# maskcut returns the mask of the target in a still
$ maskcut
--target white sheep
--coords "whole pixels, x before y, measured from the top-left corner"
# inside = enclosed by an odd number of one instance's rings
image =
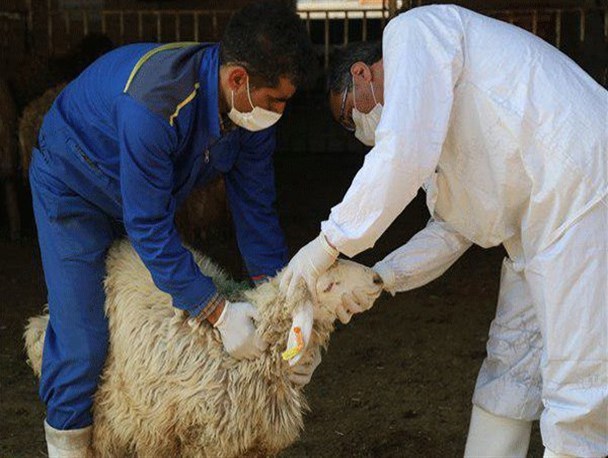
[[[350,261],[340,260],[321,277],[317,284],[319,306],[312,308],[305,289],[285,301],[278,291],[280,275],[250,291],[232,281],[209,260],[195,252],[195,258],[203,273],[212,277],[221,291],[233,300],[248,300],[261,311],[257,328],[270,347],[259,359],[237,361],[224,352],[218,331],[172,307],[170,297],[156,288],[149,273],[129,243],[123,240],[110,249],[107,262],[106,295],[106,312],[109,318],[110,346],[107,361],[94,402],[93,448],[98,457],[116,457],[131,455],[142,457],[231,457],[247,455],[274,455],[294,442],[303,428],[303,413],[308,407],[301,388],[288,379],[288,365],[281,357],[294,324],[309,312],[312,334],[302,358],[312,358],[315,351],[327,346],[342,294],[358,289],[377,299],[381,291],[380,279],[371,269]],[[40,374],[42,346],[48,316],[31,318],[25,332],[26,346],[29,362],[36,374]]]
[[[29,166],[31,161],[32,149],[36,145],[39,131],[44,117],[51,107],[54,101],[67,83],[62,83],[45,91],[43,95],[30,102],[24,109],[19,119],[18,132],[20,156],[22,172],[25,179],[28,177]]]

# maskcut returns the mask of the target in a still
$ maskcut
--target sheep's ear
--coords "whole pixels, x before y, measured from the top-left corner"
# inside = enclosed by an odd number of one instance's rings
[[[296,364],[301,358],[305,351],[311,337],[314,317],[314,309],[311,301],[307,300],[296,307],[292,316],[292,323],[290,329],[286,352],[288,353],[300,345],[302,346],[293,357],[289,358],[289,365],[292,366]],[[299,327],[299,333],[295,331]]]

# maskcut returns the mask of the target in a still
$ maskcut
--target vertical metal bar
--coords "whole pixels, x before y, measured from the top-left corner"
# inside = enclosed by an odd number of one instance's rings
[[[197,42],[199,41],[199,16],[197,12],[194,12],[193,15],[194,38],[194,41]]]
[[[395,15],[397,8],[397,0],[388,0],[388,9],[389,17],[393,17]]]
[[[48,43],[48,47],[49,55],[53,55],[53,23],[52,12],[53,14],[52,7],[52,0],[47,0],[47,27]]]
[[[367,11],[364,10],[363,13],[362,33],[362,41],[367,41]]]
[[[161,14],[160,10],[155,12],[156,16],[156,40],[157,42],[161,42],[162,36],[162,27]]]
[[[325,10],[324,39],[324,69],[326,70],[328,69],[329,61],[329,36],[330,38],[329,31],[329,12]]]
[[[180,40],[180,16],[179,11],[176,11],[175,14],[174,27],[175,25],[175,41],[179,42]]]
[[[537,35],[538,29],[538,10],[534,9],[536,10],[533,10],[532,19],[532,33],[535,35]]]
[[[555,21],[555,46],[559,49],[561,45],[561,21],[562,9],[558,10],[557,9]]]
[[[28,0],[26,1],[27,15],[27,23],[28,31],[32,32],[33,28],[33,13],[32,0]]]
[[[310,22],[311,24],[310,17],[310,11],[306,11],[306,27],[308,35],[310,36]]]
[[[579,21],[579,39],[580,43],[585,41],[586,23],[586,16],[585,12],[582,8],[579,13],[580,14]]]
[[[137,13],[138,27],[138,39],[139,41],[143,41],[143,15],[142,11],[138,11]]]
[[[83,33],[85,37],[88,36],[89,32],[89,31],[88,10],[84,9],[82,10],[83,28]]]
[[[218,27],[217,16],[215,11],[213,11],[212,18],[212,30],[214,39],[218,37]]]
[[[345,10],[344,31],[343,35],[343,39],[344,45],[347,45],[349,40],[349,24],[348,11]]]
[[[64,22],[66,35],[69,39],[71,35],[71,28],[70,13],[68,10],[64,10],[63,13]]]
[[[124,17],[124,12],[120,10],[119,15],[119,28],[120,40],[120,44],[124,44],[125,40],[125,36]]]

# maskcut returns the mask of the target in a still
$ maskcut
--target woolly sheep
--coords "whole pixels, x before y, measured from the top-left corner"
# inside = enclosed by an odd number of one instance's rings
[[[102,379],[94,401],[93,447],[97,456],[106,457],[135,456],[221,457],[273,455],[295,442],[303,427],[303,412],[308,407],[301,388],[288,380],[288,364],[280,358],[290,334],[293,315],[310,306],[307,291],[301,290],[287,301],[279,294],[280,275],[250,291],[231,280],[208,259],[195,252],[194,257],[202,272],[212,277],[218,286],[231,300],[248,300],[260,310],[259,332],[269,344],[268,350],[256,361],[237,361],[225,353],[218,332],[205,323],[201,323],[172,307],[170,297],[155,287],[148,272],[129,243],[122,240],[110,250],[107,261],[106,296],[106,312],[109,318],[110,348]],[[326,348],[336,315],[335,311],[344,293],[358,289],[376,299],[381,291],[380,279],[371,269],[350,261],[339,260],[318,281],[319,306],[315,307],[312,336],[302,358],[310,359],[320,347]],[[25,333],[27,355],[35,373],[40,374],[42,347],[48,315],[31,318]]]
[[[42,124],[44,116],[48,111],[56,98],[67,83],[62,83],[45,91],[43,95],[29,103],[24,109],[19,120],[18,133],[22,173],[27,180],[32,151],[37,141],[38,133]]]
[[[224,178],[220,176],[202,188],[194,189],[177,211],[175,220],[178,231],[185,242],[190,245],[199,246],[205,246],[207,242],[218,239],[223,240],[232,235],[231,227],[231,221],[227,198]]]

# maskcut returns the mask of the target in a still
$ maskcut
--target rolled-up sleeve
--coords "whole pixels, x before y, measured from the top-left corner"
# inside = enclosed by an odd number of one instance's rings
[[[227,194],[235,226],[238,245],[249,274],[254,280],[264,276],[273,276],[287,263],[288,253],[284,235],[280,225],[275,205],[276,197],[273,156],[276,144],[274,127],[253,133],[242,130],[239,133],[239,150],[238,157],[233,167],[226,175]]]
[[[376,134],[375,146],[366,156],[364,164],[355,177],[342,202],[333,208],[327,221],[322,222],[322,231],[330,243],[347,256],[353,256],[373,246],[380,236],[416,195],[424,180],[432,174],[437,166],[448,129],[455,85],[462,68],[461,25],[458,19],[446,10],[438,8],[429,13],[412,11],[389,22],[383,36],[384,94],[384,108]]]
[[[170,156],[175,149],[177,140],[174,132],[166,121],[139,104],[125,94],[117,104],[116,111],[120,149],[120,176],[124,223],[127,234],[135,249],[150,272],[153,280],[157,287],[172,296],[174,306],[195,315],[199,314],[208,302],[217,292],[211,279],[202,275],[191,254],[182,244],[174,223],[176,202],[173,196],[173,163]]]

